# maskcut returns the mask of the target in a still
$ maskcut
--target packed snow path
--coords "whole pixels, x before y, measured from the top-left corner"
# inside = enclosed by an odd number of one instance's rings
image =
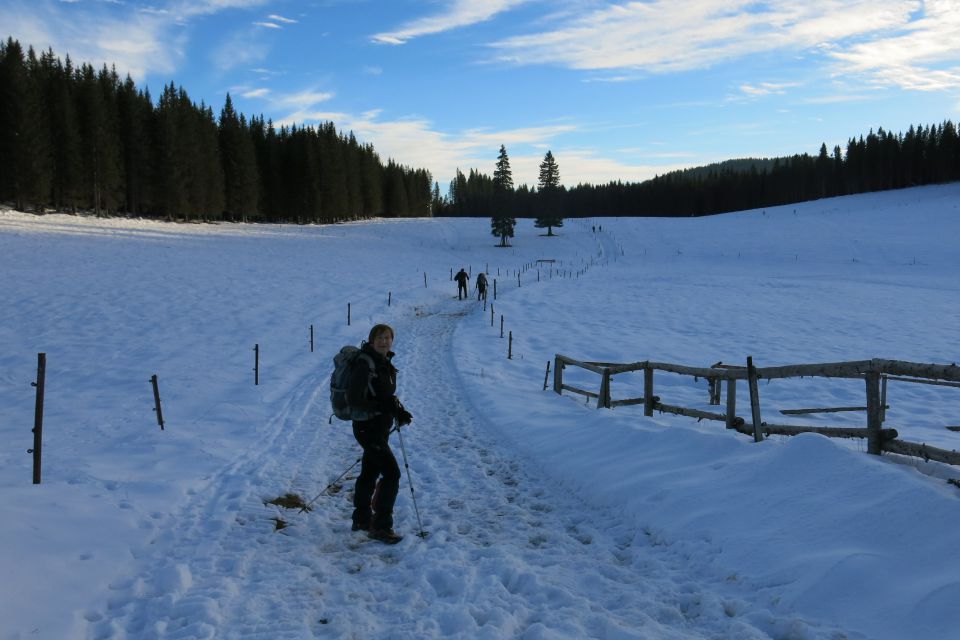
[[[472,302],[446,301],[397,323],[396,361],[401,371],[399,393],[416,419],[403,436],[411,473],[404,472],[396,515],[397,529],[407,536],[399,545],[388,547],[350,531],[351,494],[357,467],[304,514],[264,504],[289,490],[309,500],[357,459],[359,450],[346,423],[328,424],[327,367],[302,381],[264,439],[215,476],[136,558],[140,573],[112,582],[107,610],[87,613],[89,638],[493,638],[688,638],[849,637],[776,612],[776,593],[767,588],[758,593],[736,577],[711,570],[709,548],[700,558],[677,554],[618,514],[591,506],[544,481],[537,468],[494,438],[483,416],[457,390],[471,388],[455,367],[454,323],[475,308]],[[409,489],[412,478],[427,538],[421,540]],[[391,441],[401,465],[404,457],[396,434]],[[278,531],[275,518],[290,525]]]

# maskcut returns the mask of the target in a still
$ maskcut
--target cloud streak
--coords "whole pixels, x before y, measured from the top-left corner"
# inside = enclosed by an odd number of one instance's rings
[[[381,44],[402,45],[415,38],[436,34],[490,20],[497,15],[510,10],[530,0],[486,0],[479,2],[472,0],[455,0],[445,12],[408,22],[395,30],[371,35],[371,41]]]
[[[577,131],[579,127],[570,123],[559,123],[541,126],[509,129],[471,129],[454,132],[438,132],[430,120],[418,116],[392,120],[383,118],[383,111],[373,110],[359,114],[318,110],[311,105],[304,105],[274,123],[280,125],[334,123],[340,131],[351,131],[363,142],[372,142],[383,160],[390,159],[407,166],[428,168],[444,192],[458,169],[466,174],[472,167],[490,176],[493,172],[498,148],[502,143],[507,147],[516,185],[536,186],[540,163],[547,148],[551,148],[561,167],[561,178],[569,188],[580,182],[605,183],[614,175],[629,181],[641,181],[680,167],[679,162],[666,165],[633,164],[606,157],[594,150],[566,148],[557,143],[562,136]]]
[[[819,55],[832,62],[833,73],[869,75],[876,83],[912,89],[937,89],[960,85],[960,13],[954,0],[935,0],[922,3],[916,0],[811,0],[801,3],[785,0],[700,0],[678,3],[668,0],[626,2],[563,18],[556,28],[503,39],[490,43],[500,60],[522,65],[552,65],[582,70],[666,74],[706,69],[745,57],[774,53]]]

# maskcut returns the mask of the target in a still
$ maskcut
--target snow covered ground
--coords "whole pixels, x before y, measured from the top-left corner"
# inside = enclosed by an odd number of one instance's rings
[[[945,639],[960,635],[960,562],[955,543],[960,524],[959,471],[934,462],[865,454],[865,443],[808,435],[755,442],[718,424],[662,414],[646,419],[640,406],[598,410],[581,396],[542,390],[546,366],[556,353],[593,361],[657,360],[697,366],[755,360],[758,366],[881,358],[949,364],[960,355],[960,184],[811,202],[700,219],[572,219],[552,238],[521,220],[512,248],[496,248],[487,220],[408,220],[316,227],[189,225],[0,212],[0,534],[0,639],[280,638]],[[346,423],[329,424],[328,381],[334,352],[383,320],[395,326],[400,396],[416,418],[393,448],[408,459],[395,519],[405,541],[390,548],[349,530],[354,468],[306,513],[265,503],[290,491],[309,501],[353,464],[360,454]],[[957,448],[960,389],[890,382],[887,422],[907,440]],[[781,408],[862,405],[862,382],[781,380],[759,386],[764,418],[773,421]],[[499,288],[493,316],[480,302],[456,300],[450,269],[488,270]],[[37,358],[47,354],[42,485],[30,484]],[[709,409],[705,382],[660,373],[656,390],[665,402]],[[841,413],[790,421],[863,427],[864,413]],[[639,374],[615,377],[613,398],[643,395]],[[166,429],[157,426],[150,381],[157,374]],[[567,380],[595,390],[598,377],[567,368]],[[408,480],[412,482],[426,539],[421,538]],[[260,385],[253,385],[255,344],[260,348]],[[513,359],[499,330],[513,333]]]

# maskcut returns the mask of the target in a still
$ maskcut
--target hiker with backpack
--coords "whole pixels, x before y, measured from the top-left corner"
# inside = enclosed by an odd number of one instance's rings
[[[458,284],[458,299],[469,298],[467,283],[470,278],[469,274],[462,268],[454,277]]]
[[[487,279],[485,274],[481,271],[478,275],[476,281],[476,287],[478,294],[478,301],[486,299],[487,283],[488,285]]]
[[[363,449],[360,474],[356,480],[352,529],[367,531],[370,538],[393,544],[403,538],[393,530],[393,508],[399,489],[401,474],[398,463],[389,445],[389,437],[395,420],[398,429],[411,423],[413,418],[395,395],[397,370],[392,362],[394,331],[388,324],[377,324],[371,329],[366,342],[362,345],[351,369],[347,397],[352,413],[352,423],[354,436]]]

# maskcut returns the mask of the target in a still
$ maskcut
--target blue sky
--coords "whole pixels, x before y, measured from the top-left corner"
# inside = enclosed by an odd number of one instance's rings
[[[501,143],[508,149],[516,183],[536,184],[539,163],[548,149],[554,153],[564,184],[640,181],[672,170],[733,158],[816,153],[823,142],[831,148],[879,126],[895,132],[960,117],[960,3],[956,0],[807,0],[803,1],[689,0],[606,2],[590,0],[307,0],[160,0],[150,3],[116,0],[0,0],[0,34],[77,61],[113,64],[156,97],[171,80],[218,113],[228,92],[241,113],[263,115],[278,124],[331,122],[374,146],[383,158],[429,170],[445,191],[457,168],[492,174]]]

